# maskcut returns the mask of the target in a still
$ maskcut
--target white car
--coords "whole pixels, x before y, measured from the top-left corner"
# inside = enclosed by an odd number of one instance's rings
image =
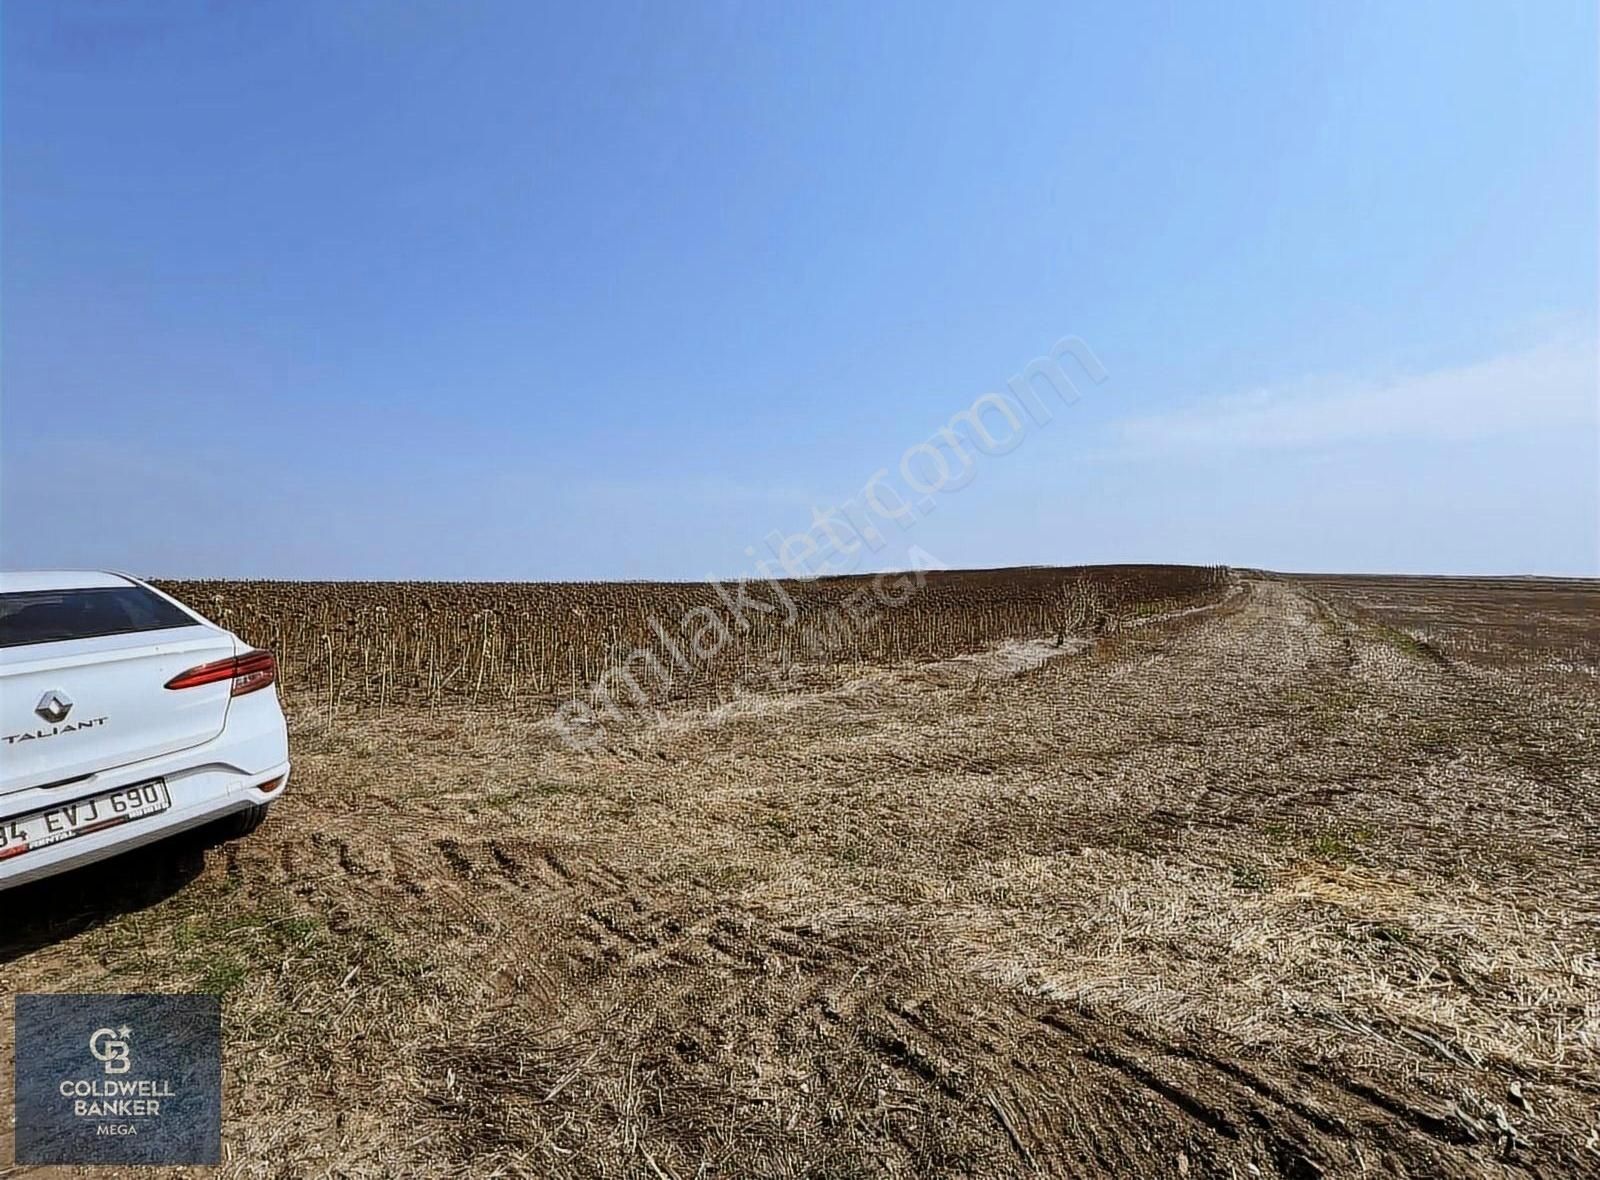
[[[233,836],[252,832],[287,784],[290,769],[286,723],[277,697],[275,659],[143,582],[114,572],[0,573],[0,889],[93,862],[216,820]]]

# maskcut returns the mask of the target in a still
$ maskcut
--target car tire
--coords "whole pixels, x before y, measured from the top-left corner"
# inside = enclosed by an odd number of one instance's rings
[[[254,806],[226,817],[218,823],[219,830],[224,839],[238,839],[248,836],[257,830],[265,819],[270,808],[270,804]]]

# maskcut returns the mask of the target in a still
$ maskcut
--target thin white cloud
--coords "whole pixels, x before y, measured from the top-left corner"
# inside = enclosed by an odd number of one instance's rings
[[[1208,399],[1166,412],[1125,419],[1113,424],[1113,454],[1127,458],[1190,452],[1308,448],[1398,438],[1462,440],[1561,428],[1595,430],[1600,418],[1596,345],[1591,335],[1558,337],[1527,349],[1470,364],[1376,381],[1325,376],[1241,395]]]

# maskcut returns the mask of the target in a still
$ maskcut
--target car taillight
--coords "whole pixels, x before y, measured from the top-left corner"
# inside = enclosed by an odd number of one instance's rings
[[[197,666],[175,676],[165,683],[167,689],[184,689],[226,680],[232,680],[231,695],[238,696],[270,686],[276,679],[276,664],[274,656],[269,652],[255,649],[242,655]]]

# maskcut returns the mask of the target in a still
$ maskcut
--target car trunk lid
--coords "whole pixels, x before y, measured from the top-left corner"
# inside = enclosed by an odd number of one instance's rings
[[[200,624],[163,631],[105,636],[0,650],[0,794],[60,783],[199,745],[216,737],[224,729],[232,682],[224,680],[178,691],[166,689],[166,681],[196,665],[235,656],[237,644],[231,635],[212,626]]]

